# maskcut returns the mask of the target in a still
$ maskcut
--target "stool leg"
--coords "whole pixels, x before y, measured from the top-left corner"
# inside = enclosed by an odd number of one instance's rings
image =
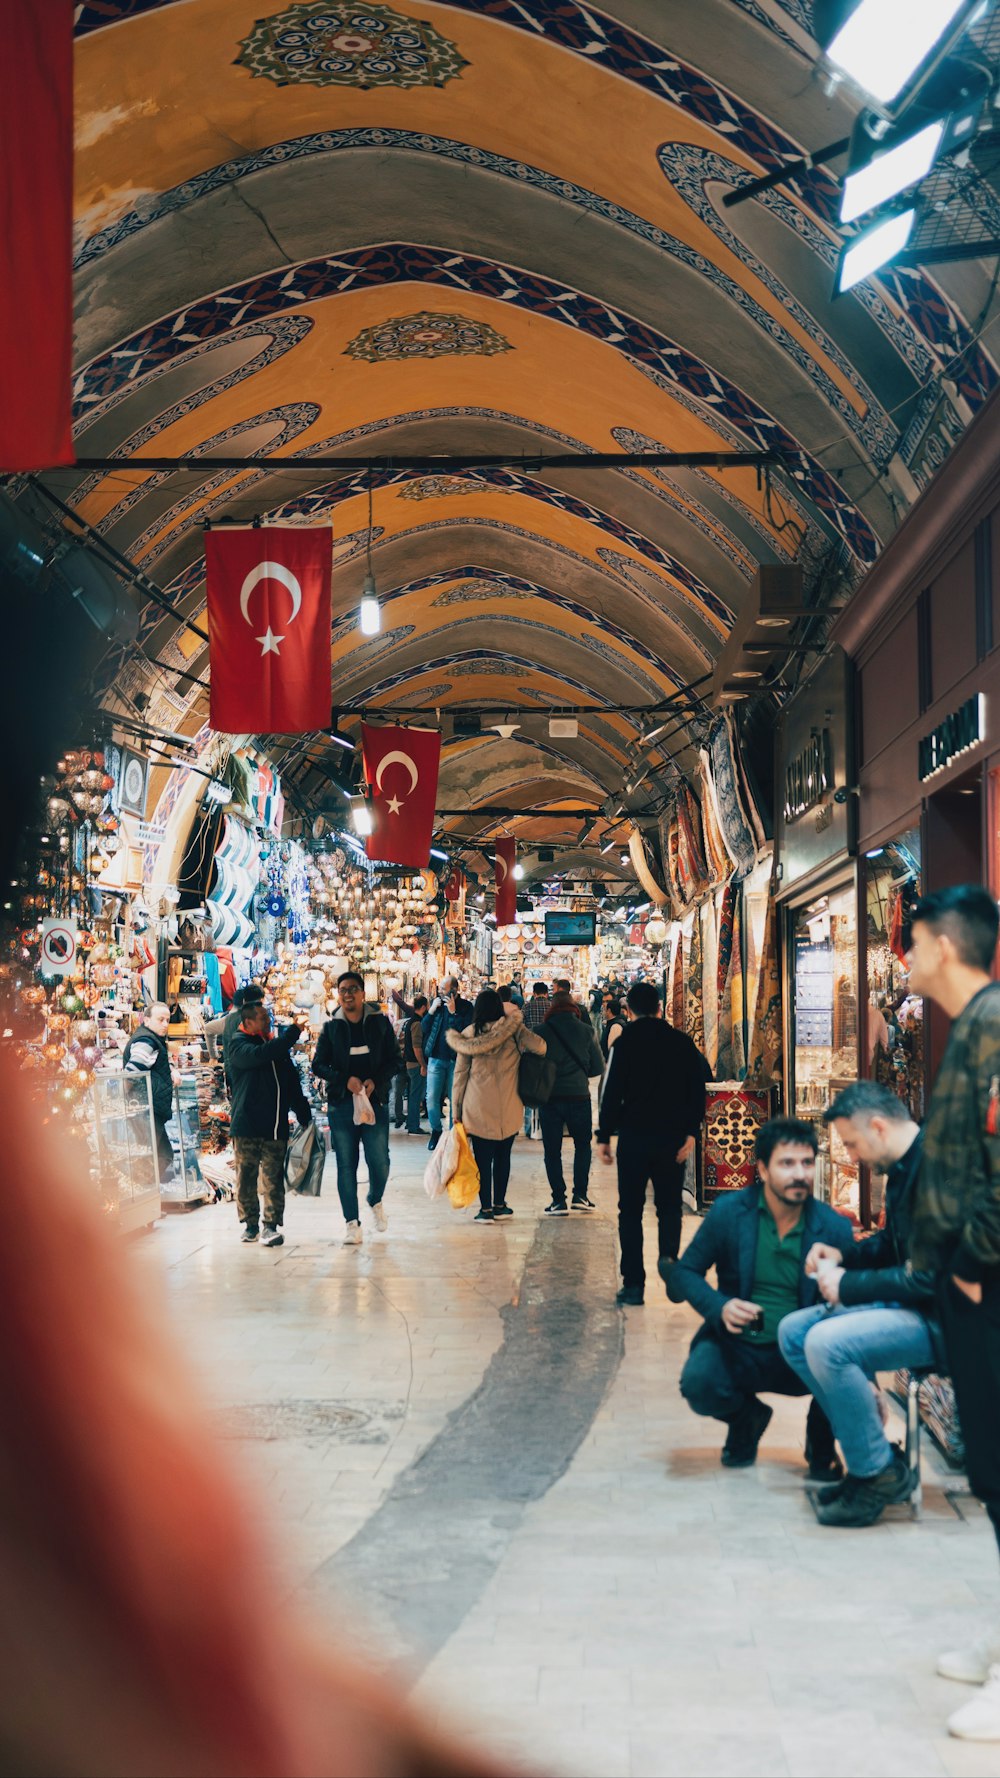
[[[910,1503],[911,1517],[915,1520],[920,1520],[922,1508],[922,1486],[920,1464],[920,1421],[919,1402],[920,1380],[911,1373],[908,1379],[906,1425],[906,1460],[913,1482]]]

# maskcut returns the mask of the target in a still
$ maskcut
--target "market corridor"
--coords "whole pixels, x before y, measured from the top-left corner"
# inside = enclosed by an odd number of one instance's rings
[[[951,1483],[925,1440],[925,1511],[918,1525],[900,1508],[866,1532],[821,1531],[802,1487],[803,1404],[778,1398],[756,1470],[725,1473],[717,1463],[722,1430],[685,1410],[676,1382],[694,1319],[650,1281],[645,1309],[617,1311],[613,1174],[595,1165],[596,1214],[552,1222],[539,1215],[547,1198],[539,1146],[517,1139],[507,1224],[484,1227],[423,1193],[424,1142],[394,1136],[388,1234],[346,1250],[331,1170],[321,1200],[290,1204],[284,1249],[241,1248],[232,1204],[168,1217],[130,1251],[149,1280],[165,1279],[171,1321],[208,1395],[225,1450],[243,1465],[261,1524],[291,1585],[306,1589],[338,1638],[370,1659],[403,1663],[424,1706],[529,1769],[600,1775],[921,1774],[996,1775],[996,1748],[949,1740],[941,1729],[956,1689],[933,1676],[935,1654],[993,1602],[992,1539],[978,1505],[945,1497]]]

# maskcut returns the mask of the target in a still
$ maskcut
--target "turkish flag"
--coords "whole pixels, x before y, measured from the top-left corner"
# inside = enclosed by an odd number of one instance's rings
[[[365,843],[368,858],[424,870],[429,863],[436,801],[441,739],[439,731],[391,726],[377,727],[362,722],[363,773],[371,792],[373,831]]]
[[[0,280],[0,472],[35,470],[74,462],[71,422],[72,335],[73,0],[0,0],[0,233],[6,243],[7,268]]]
[[[497,927],[516,924],[516,885],[514,873],[516,843],[512,837],[497,838],[495,845],[495,887],[496,891],[495,910]]]
[[[324,527],[254,527],[208,531],[205,536],[210,664],[210,725],[219,732],[297,734],[329,729],[331,718],[331,601],[332,529]]]

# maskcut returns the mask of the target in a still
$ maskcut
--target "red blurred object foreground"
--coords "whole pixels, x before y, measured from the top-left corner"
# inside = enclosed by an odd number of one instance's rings
[[[6,1132],[5,1222],[18,1238],[0,1244],[0,1415],[0,1616],[5,1627],[0,1668],[0,1771],[161,1778],[297,1778],[301,1775],[483,1775],[498,1769],[438,1740],[398,1700],[397,1689],[349,1664],[288,1602],[262,1551],[258,1525],[210,1434],[202,1410],[133,1274],[127,1248],[92,1205],[76,1155],[36,1123],[9,1058],[0,1058],[0,1125]]]

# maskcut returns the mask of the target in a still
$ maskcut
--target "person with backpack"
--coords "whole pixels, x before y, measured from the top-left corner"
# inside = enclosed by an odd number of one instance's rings
[[[559,991],[552,997],[543,1030],[549,1055],[555,1066],[555,1080],[550,1098],[539,1110],[545,1168],[552,1198],[544,1213],[553,1216],[568,1215],[567,1191],[562,1162],[563,1132],[567,1130],[574,1143],[572,1208],[586,1210],[595,1208],[588,1195],[592,1150],[592,1119],[589,1080],[602,1076],[605,1063],[589,1022],[569,993]]]
[[[368,1168],[369,1184],[367,1198],[376,1230],[383,1234],[389,1226],[383,1200],[390,1169],[389,1144],[389,1105],[392,1083],[402,1063],[396,1036],[388,1017],[365,999],[364,979],[356,971],[344,971],[337,980],[339,1008],[321,1029],[313,1061],[313,1073],[327,1083],[331,1142],[336,1160],[338,1192],[346,1226],[344,1246],[360,1245],[363,1240],[358,1201],[358,1164],[362,1144]],[[368,1100],[374,1121],[359,1124],[354,1121],[355,1098]]]
[[[475,1220],[489,1222],[514,1214],[506,1202],[512,1146],[525,1110],[518,1088],[519,1070],[523,1054],[545,1055],[547,1046],[543,1037],[526,1026],[519,1009],[506,1010],[496,990],[483,990],[475,1001],[472,1023],[462,1031],[448,1030],[447,1041],[456,1058],[453,1085],[454,1121],[464,1124],[480,1174],[480,1209]]]
[[[409,1134],[425,1134],[420,1125],[420,1112],[427,1072],[423,1048],[423,1018],[428,1008],[428,998],[422,994],[414,997],[413,1004],[400,1029],[400,1042],[405,1072],[396,1076],[394,1106],[394,1128],[400,1130],[403,1126],[405,1096],[406,1129]]]

